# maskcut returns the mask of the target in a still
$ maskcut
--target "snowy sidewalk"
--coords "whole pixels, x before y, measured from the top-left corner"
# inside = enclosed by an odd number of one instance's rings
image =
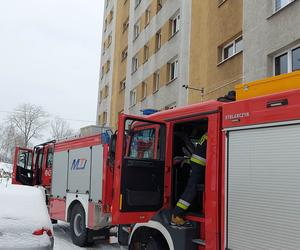
[[[54,249],[57,250],[61,250],[59,249],[66,250],[76,250],[88,249],[93,250],[91,249],[110,250],[118,250],[123,249],[119,247],[117,243],[110,244],[108,243],[104,243],[100,242],[95,244],[90,247],[85,248],[81,248],[74,245],[71,240],[70,233],[70,229],[69,224],[62,222],[58,222],[58,224],[54,225],[53,224],[54,232]],[[112,242],[116,242],[115,238],[114,241]]]

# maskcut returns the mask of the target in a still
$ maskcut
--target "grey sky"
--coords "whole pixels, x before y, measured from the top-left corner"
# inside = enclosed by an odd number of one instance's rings
[[[53,115],[57,115],[63,118],[96,121],[96,110],[100,61],[101,33],[103,18],[103,0],[0,0],[0,123],[2,123],[6,114],[1,111],[11,111],[20,103],[28,102],[43,106],[46,111]],[[91,122],[81,122],[69,121],[74,129],[90,124]]]

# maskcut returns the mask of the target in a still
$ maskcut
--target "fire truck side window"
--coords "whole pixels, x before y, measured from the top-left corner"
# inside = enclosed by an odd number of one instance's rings
[[[47,156],[47,159],[46,168],[52,168],[53,162],[53,152],[49,149]]]
[[[147,129],[143,130],[135,131],[132,137],[130,145],[129,156],[130,158],[145,159],[154,159],[154,154],[155,134],[155,129]]]
[[[22,168],[29,170],[31,170],[32,166],[32,156],[31,152],[23,151],[19,151],[18,162],[18,164],[17,165]]]

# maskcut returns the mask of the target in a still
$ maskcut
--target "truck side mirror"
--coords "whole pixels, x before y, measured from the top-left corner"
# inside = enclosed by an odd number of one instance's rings
[[[115,158],[116,148],[117,135],[116,133],[112,135],[110,139],[109,148],[109,160],[112,166],[114,165]]]

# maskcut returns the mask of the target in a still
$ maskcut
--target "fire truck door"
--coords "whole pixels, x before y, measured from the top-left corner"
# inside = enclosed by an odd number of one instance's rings
[[[15,152],[15,156],[13,169],[14,169],[13,181],[14,183],[18,183],[24,185],[33,186],[34,184],[34,180],[33,159],[33,150],[24,148],[17,147]]]
[[[113,222],[120,224],[127,224],[147,221],[157,211],[163,206],[164,198],[164,184],[165,162],[165,154],[166,124],[158,121],[152,121],[145,118],[121,115],[119,118],[119,126],[116,150],[114,193],[114,200],[112,209],[113,215]]]

